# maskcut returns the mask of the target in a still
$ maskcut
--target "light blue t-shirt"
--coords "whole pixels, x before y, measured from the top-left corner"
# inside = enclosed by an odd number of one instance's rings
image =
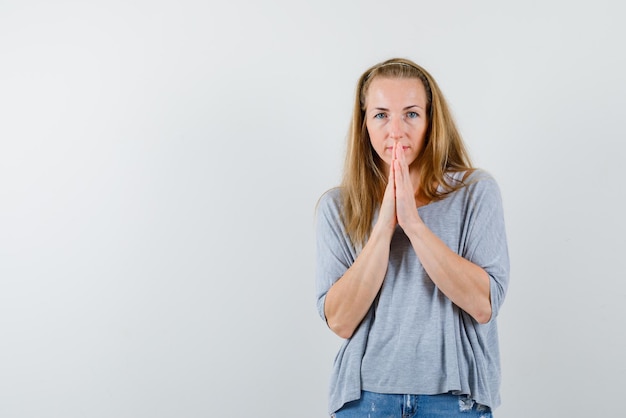
[[[427,226],[454,251],[484,269],[490,277],[491,321],[482,325],[454,304],[438,289],[427,275],[402,228],[397,227],[391,242],[388,267],[382,287],[371,308],[351,338],[344,341],[335,359],[330,386],[329,413],[336,412],[343,404],[360,398],[361,390],[383,393],[412,394],[437,394],[450,392],[469,395],[478,403],[494,408],[500,405],[500,361],[496,319],[505,295],[509,279],[509,259],[500,191],[494,179],[486,171],[476,170],[464,181],[467,185],[441,200],[416,209]],[[354,262],[359,253],[347,236],[340,216],[341,204],[340,188],[327,191],[321,198],[317,211],[317,251],[316,274],[317,308],[323,320],[326,293]],[[453,173],[452,177],[460,181],[465,173]]]

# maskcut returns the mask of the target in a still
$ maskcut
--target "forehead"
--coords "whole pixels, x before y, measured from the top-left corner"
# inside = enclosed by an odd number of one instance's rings
[[[403,107],[410,105],[418,105],[425,109],[426,103],[426,92],[422,81],[418,78],[389,78],[377,77],[371,81],[365,96],[365,103],[366,107],[391,107],[395,105]]]

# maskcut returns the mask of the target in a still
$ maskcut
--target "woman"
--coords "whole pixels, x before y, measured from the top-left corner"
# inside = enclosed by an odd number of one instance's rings
[[[371,67],[359,79],[349,137],[342,185],[321,196],[317,211],[317,262],[316,283],[319,313],[333,332],[345,340],[335,360],[330,389],[329,413],[338,418],[370,416],[374,417],[491,416],[491,410],[499,405],[500,369],[496,318],[505,294],[509,277],[509,262],[501,199],[497,184],[488,173],[473,167],[440,89],[430,74],[408,59],[391,59]]]

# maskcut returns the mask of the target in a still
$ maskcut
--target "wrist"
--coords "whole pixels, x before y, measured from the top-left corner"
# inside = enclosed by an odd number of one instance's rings
[[[390,225],[389,223],[381,222],[376,222],[372,229],[370,236],[370,239],[391,241],[391,239],[395,230],[395,225]]]
[[[427,228],[423,221],[419,220],[416,220],[404,226],[403,225],[403,230],[410,240],[417,239],[421,239],[424,235]]]

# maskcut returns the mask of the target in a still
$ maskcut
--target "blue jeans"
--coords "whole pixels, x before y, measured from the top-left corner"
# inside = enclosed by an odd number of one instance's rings
[[[493,418],[489,407],[478,404],[466,396],[449,394],[431,395],[414,395],[384,394],[362,391],[360,399],[347,403],[332,416],[336,418],[433,418],[452,417],[475,418]]]

